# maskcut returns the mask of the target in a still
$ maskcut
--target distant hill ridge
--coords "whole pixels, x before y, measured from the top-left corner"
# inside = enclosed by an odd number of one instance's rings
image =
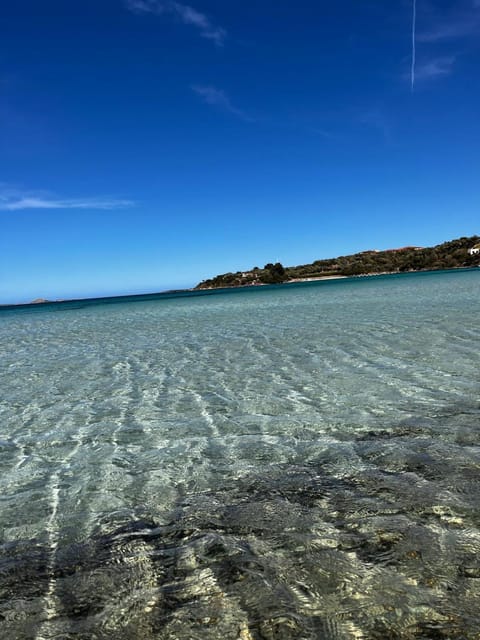
[[[289,267],[285,267],[280,263],[268,263],[262,268],[255,267],[248,271],[222,274],[201,282],[194,288],[201,289],[283,283],[306,279],[332,277],[343,277],[381,273],[393,273],[410,271],[437,270],[480,266],[480,254],[469,254],[468,250],[480,243],[480,236],[471,236],[456,239],[431,247],[426,248],[411,246],[380,251],[369,250],[346,256],[314,261],[313,263]]]

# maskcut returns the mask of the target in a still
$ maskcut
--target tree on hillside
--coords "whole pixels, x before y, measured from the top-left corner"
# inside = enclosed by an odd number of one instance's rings
[[[283,282],[285,278],[285,270],[283,266],[280,262],[274,263],[267,263],[264,267],[264,273],[262,276],[263,281],[271,284]]]

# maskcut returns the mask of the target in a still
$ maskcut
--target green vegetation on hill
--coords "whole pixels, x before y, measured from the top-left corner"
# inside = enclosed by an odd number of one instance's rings
[[[294,280],[330,276],[345,276],[364,275],[376,273],[392,273],[409,271],[436,270],[480,266],[480,254],[470,255],[468,250],[480,243],[480,236],[472,236],[457,239],[429,248],[408,247],[383,251],[365,251],[356,254],[323,260],[318,260],[313,263],[291,267],[283,267],[281,263],[268,263],[262,268],[255,267],[248,271],[222,274],[197,284],[197,289],[282,283]]]

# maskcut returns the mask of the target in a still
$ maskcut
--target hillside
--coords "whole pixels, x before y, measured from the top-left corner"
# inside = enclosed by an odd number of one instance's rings
[[[429,248],[410,247],[381,251],[372,250],[335,258],[314,261],[313,263],[289,267],[285,267],[280,263],[268,263],[262,268],[255,267],[248,271],[222,274],[203,281],[194,288],[198,289],[215,288],[282,283],[298,280],[334,276],[352,276],[379,273],[392,273],[409,271],[436,270],[480,266],[480,254],[470,255],[467,250],[480,243],[480,235],[455,239]]]

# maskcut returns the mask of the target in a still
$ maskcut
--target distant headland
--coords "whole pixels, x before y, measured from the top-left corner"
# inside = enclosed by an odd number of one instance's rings
[[[455,239],[432,247],[409,246],[379,251],[375,249],[363,251],[355,254],[333,258],[318,260],[308,264],[286,267],[279,263],[267,263],[263,268],[255,267],[249,270],[225,273],[203,281],[196,286],[196,290],[274,284],[378,274],[465,268],[480,266],[480,235]]]
[[[409,246],[379,251],[375,249],[363,251],[355,254],[320,260],[307,264],[289,267],[285,267],[280,263],[267,263],[263,268],[255,267],[249,270],[225,273],[203,281],[192,288],[176,289],[140,294],[127,294],[114,296],[49,300],[41,297],[26,303],[0,304],[2,310],[21,307],[79,304],[101,302],[122,302],[126,299],[151,300],[161,297],[189,295],[193,292],[197,292],[223,288],[233,288],[274,284],[283,284],[321,280],[331,280],[348,277],[399,273],[406,272],[445,270],[450,269],[480,267],[480,235],[455,239],[432,247]]]

